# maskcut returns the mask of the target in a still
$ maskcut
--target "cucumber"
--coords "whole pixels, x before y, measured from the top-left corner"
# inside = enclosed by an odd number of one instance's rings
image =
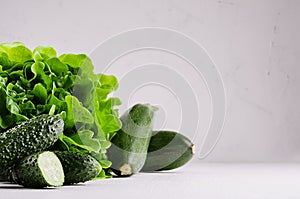
[[[63,168],[60,161],[54,153],[46,151],[47,152],[40,152],[29,156],[22,160],[17,164],[15,166],[13,170],[13,178],[15,182],[26,187],[37,188],[41,188],[49,186],[59,186],[63,185],[64,179],[64,175]]]
[[[195,152],[195,146],[188,138],[181,134],[173,131],[154,131],[151,138],[148,149],[147,159],[141,171],[147,172],[152,171],[158,171],[175,169],[182,166],[188,162],[193,156]]]
[[[3,182],[9,180],[10,168],[18,161],[22,159],[31,154],[46,150],[48,148],[56,142],[63,131],[64,127],[63,121],[59,115],[55,115],[51,116],[47,115],[40,115],[22,123],[0,134],[0,166],[1,170],[0,174],[0,178]]]
[[[12,167],[8,167],[10,168],[1,168],[0,173],[0,182],[10,182],[14,181],[12,179]]]
[[[115,135],[111,140],[112,145],[108,150],[107,154],[110,161],[112,161],[112,164],[111,168],[114,173],[119,176],[129,176],[138,172],[141,170],[145,162],[147,154],[147,151],[152,131],[152,126],[154,113],[157,108],[148,104],[136,104],[123,115],[121,116],[122,128]]]
[[[98,161],[88,154],[78,153],[80,152],[62,151],[56,151],[55,154],[57,155],[61,162],[64,170],[65,176],[65,183],[63,184],[73,184],[81,182],[85,182],[97,177],[101,171],[103,169],[102,168]]]

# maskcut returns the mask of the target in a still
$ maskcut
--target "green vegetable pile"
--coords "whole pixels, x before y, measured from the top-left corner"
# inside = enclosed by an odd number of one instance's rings
[[[116,106],[121,105],[121,99],[109,96],[118,86],[118,81],[114,76],[94,73],[94,67],[89,57],[83,54],[65,54],[58,56],[55,50],[48,46],[40,46],[31,51],[23,43],[0,43],[0,181],[8,181],[22,185],[26,187],[39,188],[50,186],[59,186],[112,177],[115,175],[127,177],[140,172],[149,172],[175,169],[185,164],[192,158],[195,151],[194,146],[190,140],[179,133],[172,131],[153,131],[152,126],[157,108],[149,104],[137,104],[128,109],[120,118]]]
[[[0,43],[0,133],[22,122],[39,115],[44,114],[60,114],[64,121],[65,125],[63,135],[60,136],[60,140],[53,148],[53,150],[65,150],[74,151],[92,154],[99,162],[103,168],[107,168],[112,164],[107,159],[105,154],[107,149],[110,145],[109,139],[112,134],[121,128],[121,123],[118,117],[118,111],[115,106],[120,105],[121,101],[117,98],[111,98],[107,96],[118,88],[118,82],[115,77],[102,74],[95,74],[93,65],[89,57],[83,54],[65,54],[58,56],[56,52],[52,47],[42,46],[37,47],[32,51],[27,48],[22,43],[16,42],[14,43]],[[106,177],[104,170],[98,177]]]

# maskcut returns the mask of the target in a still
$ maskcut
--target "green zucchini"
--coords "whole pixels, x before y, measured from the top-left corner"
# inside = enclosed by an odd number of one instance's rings
[[[54,153],[57,155],[61,162],[64,170],[65,176],[65,183],[63,184],[73,184],[81,182],[85,182],[97,177],[101,171],[103,169],[102,168],[98,161],[88,154],[84,154],[79,152],[63,151],[58,151]]]
[[[141,171],[147,172],[152,171],[158,171],[175,169],[185,164],[192,158],[195,151],[195,147],[193,143],[189,139],[183,135],[179,133],[171,131],[154,131],[149,144],[147,158],[145,163]]]
[[[26,187],[37,188],[41,188],[49,186],[59,186],[63,185],[64,179],[64,175],[63,168],[60,161],[54,153],[46,151],[47,152],[40,152],[29,156],[22,160],[17,164],[15,166],[13,170],[13,178],[15,182]]]
[[[0,166],[1,170],[0,174],[0,178],[3,182],[9,180],[10,172],[12,166],[18,161],[22,159],[31,154],[46,150],[48,148],[56,142],[63,131],[64,127],[63,121],[59,115],[55,115],[51,116],[47,115],[40,115],[22,123],[0,134]]]
[[[148,104],[136,104],[130,109],[120,118],[122,122],[122,128],[115,135],[111,140],[112,145],[108,150],[108,156],[110,161],[112,161],[112,164],[111,168],[116,175],[121,176],[129,176],[138,172],[141,170],[145,162],[147,154],[147,151],[152,131],[152,126],[154,113],[157,108]]]

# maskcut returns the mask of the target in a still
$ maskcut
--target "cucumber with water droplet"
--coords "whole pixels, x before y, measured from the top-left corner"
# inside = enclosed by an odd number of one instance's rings
[[[60,161],[56,155],[52,152],[47,151],[45,152],[40,152],[29,156],[22,160],[14,166],[12,175],[15,182],[26,187],[37,188],[41,188],[49,186],[62,186],[64,182],[64,173],[63,168]]]

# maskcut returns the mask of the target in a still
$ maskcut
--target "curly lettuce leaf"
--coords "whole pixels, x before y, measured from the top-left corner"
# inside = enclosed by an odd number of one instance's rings
[[[31,51],[27,48],[25,47],[23,43],[19,42],[16,42],[12,43],[2,43],[0,46],[0,51],[4,52],[8,55],[8,59],[13,62],[20,62],[22,63],[29,60],[32,60],[33,56]]]
[[[39,46],[35,48],[33,52],[33,57],[35,61],[40,61],[47,60],[49,59],[57,56],[57,54],[54,48],[53,48],[49,46]]]
[[[65,124],[66,128],[70,128],[74,126],[77,123],[93,124],[94,123],[94,119],[92,114],[90,113],[88,109],[83,106],[76,97],[72,96],[66,96],[65,99],[66,105],[67,103],[66,117]]]
[[[5,43],[0,44],[0,99],[0,133],[11,127],[23,121],[41,114],[60,114],[64,120],[65,124],[65,130],[59,141],[53,146],[53,150],[68,150],[91,154],[99,161],[103,168],[108,168],[111,163],[106,156],[106,150],[110,145],[109,139],[115,132],[121,128],[117,107],[122,102],[117,98],[111,98],[110,94],[116,90],[118,86],[118,80],[114,76],[94,73],[94,67],[91,60],[87,55],[81,54],[64,54],[58,57],[54,48],[47,46],[38,46],[32,51],[28,49],[25,45],[19,42]],[[108,174],[103,171],[98,178],[108,177]]]

